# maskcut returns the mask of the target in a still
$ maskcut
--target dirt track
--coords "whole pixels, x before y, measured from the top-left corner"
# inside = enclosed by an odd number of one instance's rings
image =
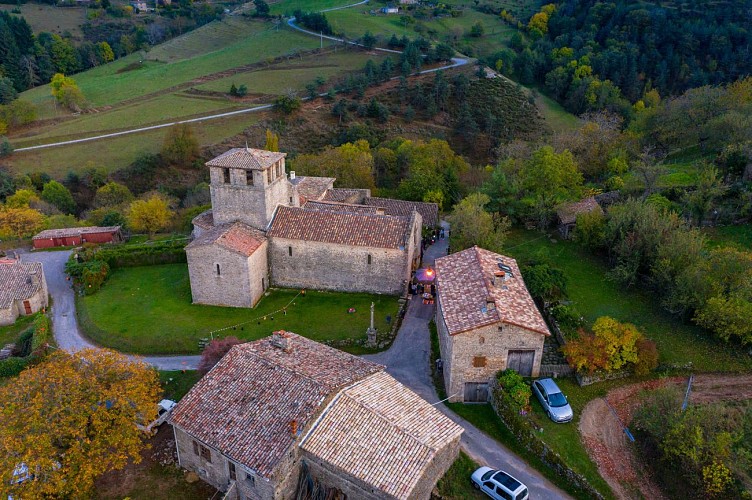
[[[637,460],[633,445],[627,438],[620,424],[603,399],[599,398],[590,402],[583,410],[580,420],[579,427],[583,442],[591,457],[597,465],[600,473],[619,499],[645,498],[656,499],[664,498],[659,489],[651,479],[648,470]],[[752,399],[752,375],[709,375],[695,375],[690,401],[693,404]],[[654,390],[660,387],[673,384],[686,387],[687,378],[672,378],[629,385],[615,389],[609,392],[606,398],[618,415],[620,420],[627,425],[631,422],[633,414],[639,403],[638,394],[644,390]]]

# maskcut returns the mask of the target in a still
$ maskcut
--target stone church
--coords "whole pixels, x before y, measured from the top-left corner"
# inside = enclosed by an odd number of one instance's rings
[[[193,303],[253,308],[269,286],[394,294],[404,293],[412,272],[420,264],[422,227],[438,225],[438,208],[436,204],[371,197],[368,189],[334,189],[335,178],[297,176],[285,168],[285,153],[246,148],[233,148],[205,164],[209,168],[212,209],[194,218],[193,240],[186,248]]]

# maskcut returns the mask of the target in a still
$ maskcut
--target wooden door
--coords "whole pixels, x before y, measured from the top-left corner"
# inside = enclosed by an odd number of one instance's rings
[[[507,364],[507,368],[517,371],[520,375],[529,377],[532,376],[533,370],[533,366],[535,355],[535,350],[510,350],[508,353]]]
[[[464,402],[488,402],[488,383],[465,383],[464,392]]]
[[[27,299],[23,303],[25,310],[25,314],[28,315],[32,314],[32,311],[30,303]]]

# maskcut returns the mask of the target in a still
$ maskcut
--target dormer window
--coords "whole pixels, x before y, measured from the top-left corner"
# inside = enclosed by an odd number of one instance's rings
[[[254,185],[253,172],[252,170],[247,170],[246,173],[246,185],[248,186],[252,186]]]
[[[230,168],[224,168],[222,169],[223,175],[223,182],[226,184],[230,184],[231,182]]]

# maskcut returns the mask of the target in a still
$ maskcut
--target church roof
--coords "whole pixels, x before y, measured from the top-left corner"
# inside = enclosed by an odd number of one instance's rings
[[[347,203],[360,204],[371,195],[370,189],[333,188],[328,190],[322,200],[329,201]]]
[[[31,262],[28,263],[13,259],[0,259],[0,308],[5,309],[11,306],[14,301],[29,299],[42,288],[43,271],[41,263]]]
[[[304,206],[305,209],[312,210],[319,210],[337,212],[373,214],[377,214],[378,207],[364,205],[332,202],[330,201],[309,201]]]
[[[345,245],[398,249],[402,250],[406,247],[411,231],[410,218],[380,215],[334,212],[294,207],[279,206],[268,233],[269,237],[277,237],[297,240],[322,242]]]
[[[207,166],[213,167],[236,168],[250,170],[263,170],[273,165],[278,161],[284,158],[287,154],[283,153],[250,148],[233,148],[218,156],[206,163]]]
[[[192,221],[192,224],[204,230],[209,230],[214,227],[213,214],[213,210],[209,209],[196,216]]]
[[[440,305],[449,334],[452,335],[501,322],[517,326],[546,335],[550,335],[547,325],[529,293],[526,287],[515,259],[491,252],[476,246],[438,259],[435,261],[436,279]]]
[[[195,239],[186,246],[186,250],[198,247],[216,245],[231,251],[247,256],[252,255],[266,240],[265,235],[260,231],[240,222],[236,222],[229,224],[222,224],[214,227]]]
[[[321,199],[334,182],[336,178],[322,177],[298,176],[289,181],[296,186],[297,186],[298,194],[307,200],[317,200]]]
[[[364,200],[364,205],[375,206],[383,209],[387,215],[403,216],[409,217],[413,211],[417,211],[421,215],[424,226],[433,228],[439,225],[438,212],[438,205],[434,203],[419,202],[393,199],[388,198],[368,197]]]
[[[324,402],[343,387],[383,370],[382,366],[289,332],[279,331],[272,337],[234,346],[207,375],[202,378],[177,405],[170,418],[172,424],[266,478],[270,476],[312,418],[318,414]]]

